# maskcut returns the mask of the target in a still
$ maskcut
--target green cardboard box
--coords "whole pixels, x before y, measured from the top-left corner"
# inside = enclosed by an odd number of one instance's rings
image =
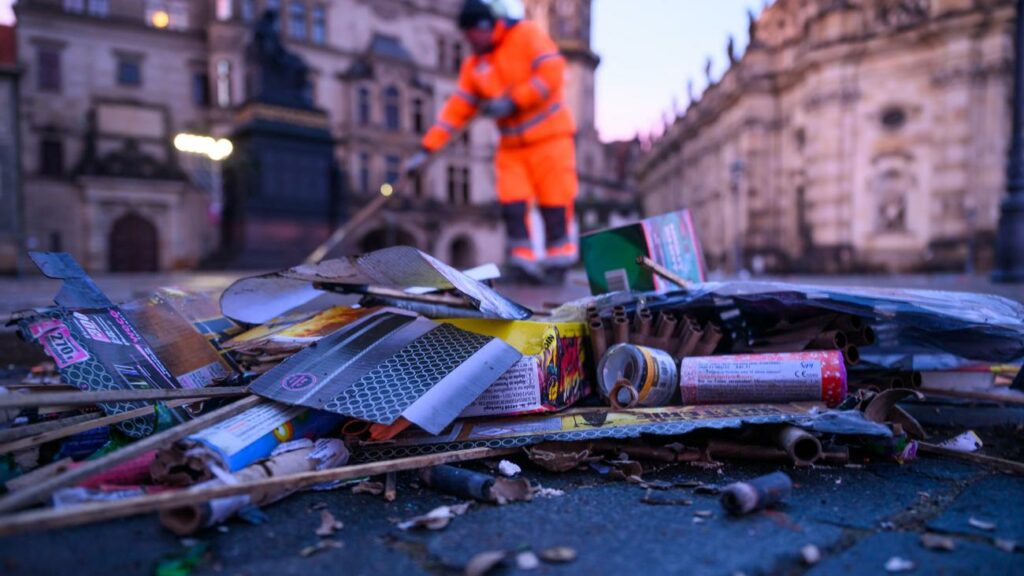
[[[666,292],[683,288],[654,274],[636,264],[637,256],[645,256],[685,279],[695,282],[703,282],[705,278],[705,268],[700,244],[689,212],[684,210],[648,218],[636,223],[595,232],[581,236],[580,249],[592,293],[596,295],[623,290]]]

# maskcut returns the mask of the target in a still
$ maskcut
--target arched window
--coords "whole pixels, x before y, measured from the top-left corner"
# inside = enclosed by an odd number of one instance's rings
[[[401,112],[400,99],[400,93],[397,87],[389,86],[384,90],[383,95],[385,118],[385,126],[387,130],[394,131],[399,131],[401,128],[400,116]]]
[[[426,122],[424,112],[424,103],[422,98],[416,97],[412,103],[412,123],[414,131],[418,134],[423,134],[426,128],[425,124]]]
[[[368,126],[371,120],[370,97],[370,92],[368,88],[364,87],[359,87],[357,94],[357,121],[360,126]]]
[[[462,66],[463,61],[464,57],[463,50],[463,46],[461,42],[455,42],[453,48],[454,53],[453,60],[453,66],[455,72],[459,72]]]
[[[305,40],[307,36],[306,7],[301,1],[292,0],[288,5],[289,15],[289,36],[294,39],[299,40]]]

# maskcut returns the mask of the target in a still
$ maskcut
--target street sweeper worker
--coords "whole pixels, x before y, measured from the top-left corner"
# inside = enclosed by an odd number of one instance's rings
[[[405,169],[415,174],[425,165],[429,156],[443,148],[455,134],[479,113],[496,121],[501,137],[496,156],[497,194],[507,229],[510,265],[534,274],[545,268],[565,269],[578,259],[577,247],[569,235],[578,186],[574,143],[575,123],[563,95],[565,62],[553,40],[536,23],[509,19],[498,0],[466,0],[458,17],[458,24],[474,53],[461,66],[457,89],[444,104],[437,121],[421,141],[422,150],[407,160]],[[530,238],[529,214],[532,205],[539,206],[545,230],[546,252],[542,258],[533,250]]]

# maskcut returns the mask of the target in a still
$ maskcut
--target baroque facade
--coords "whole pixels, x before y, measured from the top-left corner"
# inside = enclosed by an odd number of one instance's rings
[[[637,168],[646,212],[691,209],[711,268],[777,271],[962,270],[973,265],[988,266],[1005,182],[1005,164],[1009,133],[1014,3],[1008,0],[777,0],[750,22],[750,45],[741,58],[735,55],[729,40],[730,69],[690,105],[651,146]]]
[[[402,161],[412,154],[445,98],[454,91],[459,64],[469,52],[453,22],[462,0],[22,0],[16,5],[19,59],[24,74],[20,92],[27,249],[69,250],[91,271],[140,271],[194,267],[218,246],[217,223],[223,203],[220,163],[209,158],[176,150],[172,141],[180,133],[226,137],[239,125],[247,97],[246,52],[256,20],[268,9],[279,12],[278,29],[288,50],[302,58],[309,70],[313,106],[325,113],[343,180],[348,215],[375,198],[384,182],[397,182]],[[342,251],[365,251],[396,243],[413,245],[459,267],[504,259],[504,237],[494,199],[493,156],[498,134],[490,122],[477,122],[374,220],[354,231]],[[590,0],[526,0],[527,14],[543,21],[567,52],[571,106],[582,121],[579,139],[583,186],[582,220],[594,226],[631,210],[628,170],[622,167],[637,146],[602,146],[593,127],[593,76],[599,60],[590,49]]]
[[[19,249],[21,233],[21,223],[20,188],[18,164],[18,113],[17,86],[19,75],[17,64],[14,28],[0,25],[0,271],[18,269],[20,260]]]

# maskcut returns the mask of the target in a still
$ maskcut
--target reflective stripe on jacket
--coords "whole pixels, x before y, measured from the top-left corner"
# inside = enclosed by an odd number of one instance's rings
[[[432,151],[439,150],[450,140],[451,136],[473,118],[484,101],[504,96],[510,97],[516,105],[516,114],[498,121],[502,147],[517,147],[533,144],[555,137],[575,134],[575,126],[571,112],[565,104],[563,91],[565,62],[553,40],[534,22],[499,21],[495,29],[495,49],[490,53],[471,56],[465,60],[460,71],[457,89],[444,104],[437,123],[427,132],[422,142],[423,147]]]

